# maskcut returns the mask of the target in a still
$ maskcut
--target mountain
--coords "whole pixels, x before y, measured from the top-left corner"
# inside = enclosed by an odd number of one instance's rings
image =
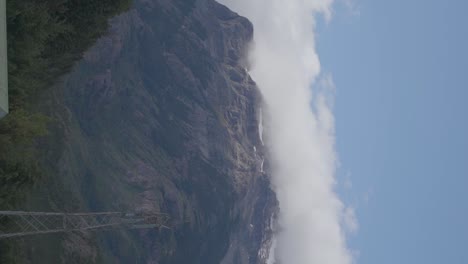
[[[17,257],[20,263],[181,263],[226,264],[265,263],[272,234],[271,221],[277,210],[277,201],[269,182],[267,151],[260,136],[261,94],[248,73],[248,66],[244,59],[254,29],[249,21],[212,0],[135,0],[133,9],[110,20],[110,31],[98,41],[60,82],[40,97],[40,110],[52,117],[49,136],[39,141],[44,167],[48,168],[49,176],[32,191],[25,206],[30,210],[165,212],[171,216],[172,230],[114,230],[28,238],[16,244],[16,250],[23,253]]]

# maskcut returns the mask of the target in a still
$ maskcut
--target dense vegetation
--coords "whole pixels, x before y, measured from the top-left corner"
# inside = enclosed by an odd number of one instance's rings
[[[41,175],[41,170],[37,160],[37,150],[36,139],[47,134],[47,127],[53,120],[38,112],[36,107],[42,103],[34,99],[59,79],[58,78],[69,70],[87,48],[94,43],[96,39],[106,31],[109,18],[129,8],[132,0],[7,0],[8,48],[8,57],[10,104],[10,114],[0,121],[0,207],[4,209],[13,206],[18,197],[19,189],[32,183]]]
[[[49,126],[53,124],[54,120],[38,111],[42,103],[37,100],[39,95],[58,81],[59,77],[68,72],[77,60],[81,58],[83,52],[93,44],[107,29],[109,18],[128,9],[131,4],[131,0],[7,0],[8,52],[9,87],[10,114],[0,121],[0,208],[4,210],[13,208],[24,195],[26,190],[41,177],[44,168],[41,167],[38,156],[40,153],[37,139],[47,134]],[[14,249],[13,244],[4,243],[0,245],[0,263],[14,263],[18,253]]]

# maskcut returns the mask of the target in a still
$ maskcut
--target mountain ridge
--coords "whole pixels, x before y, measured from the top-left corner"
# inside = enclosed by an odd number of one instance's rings
[[[63,253],[54,255],[45,247],[35,246],[27,252],[31,256],[34,249],[42,252],[52,260],[60,259],[62,263],[128,263],[135,260],[139,263],[266,263],[268,245],[272,235],[271,221],[277,210],[277,199],[270,187],[268,172],[268,159],[263,167],[267,153],[259,134],[261,94],[246,70],[244,59],[254,29],[249,21],[212,0],[182,1],[156,0],[136,0],[131,10],[111,20],[109,33],[84,54],[83,58],[61,82],[43,96],[48,101],[43,109],[56,120],[49,138],[43,141],[45,162],[57,178],[52,177],[31,196],[29,206],[69,211],[74,210],[162,211],[168,213],[177,225],[171,232],[158,232],[154,230],[105,232],[97,235],[86,233],[50,238],[50,243],[62,249]],[[56,137],[63,140],[49,145]]]

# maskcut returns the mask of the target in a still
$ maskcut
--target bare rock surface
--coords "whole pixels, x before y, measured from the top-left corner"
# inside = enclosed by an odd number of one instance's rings
[[[63,238],[64,262],[81,254],[82,263],[179,263],[228,264],[265,263],[272,234],[271,220],[277,209],[276,197],[270,188],[267,160],[263,166],[267,151],[260,140],[259,130],[261,94],[242,63],[254,30],[249,21],[212,0],[136,0],[132,10],[111,20],[110,32],[97,42],[56,89],[54,93],[55,103],[63,110],[57,117],[62,125],[56,128],[64,137],[61,155],[51,157],[63,185],[75,203],[66,206],[68,210],[115,211],[156,211],[170,214],[173,226],[171,231],[148,230],[108,232],[98,235],[67,236]]]

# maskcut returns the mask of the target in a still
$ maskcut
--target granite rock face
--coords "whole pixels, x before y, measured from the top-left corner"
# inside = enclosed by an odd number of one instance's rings
[[[253,33],[252,23],[212,0],[136,0],[133,10],[112,19],[110,32],[96,43],[57,88],[54,97],[62,109],[57,117],[62,125],[57,128],[63,136],[63,152],[53,161],[65,187],[76,202],[68,207],[86,210],[159,211],[171,214],[172,230],[151,230],[108,232],[95,239],[90,234],[64,237],[65,254],[61,259],[80,259],[91,262],[126,263],[180,263],[227,264],[265,263],[272,234],[270,221],[277,210],[276,196],[270,189],[267,160],[263,169],[266,152],[259,134],[260,92],[246,70],[248,66],[243,61]]]

